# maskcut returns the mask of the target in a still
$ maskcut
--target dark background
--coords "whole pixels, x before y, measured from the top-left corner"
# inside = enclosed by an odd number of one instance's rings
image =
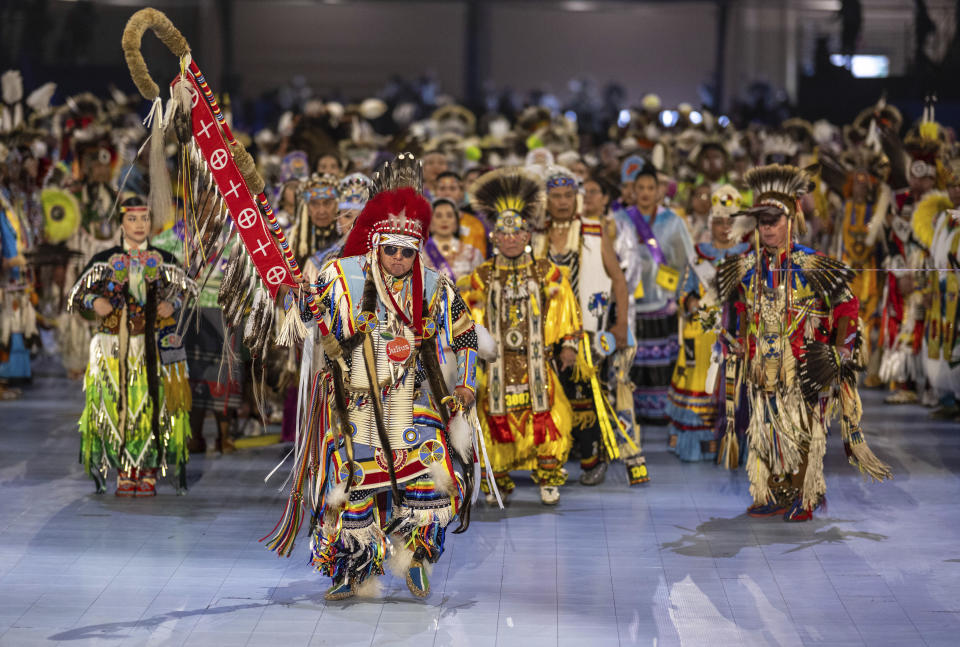
[[[252,129],[269,123],[283,107],[306,96],[345,101],[374,96],[393,98],[409,93],[428,106],[444,93],[480,111],[506,99],[518,105],[540,102],[566,111],[606,101],[635,106],[646,92],[656,92],[668,107],[684,102],[728,115],[741,124],[750,120],[775,122],[788,113],[842,123],[884,94],[903,110],[908,122],[919,115],[926,95],[938,96],[938,119],[949,127],[960,121],[960,46],[955,40],[958,0],[705,0],[638,1],[373,0],[204,0],[197,2],[118,0],[0,0],[0,68],[20,68],[27,92],[50,79],[59,85],[54,104],[82,90],[104,95],[111,85],[133,92],[119,45],[124,23],[138,7],[150,5],[165,11],[190,42],[195,58],[216,92],[228,92],[233,100],[235,121]],[[830,54],[880,54],[890,58],[890,77],[882,79],[857,79],[826,61]],[[175,59],[151,36],[145,37],[144,54],[158,82],[176,72]]]

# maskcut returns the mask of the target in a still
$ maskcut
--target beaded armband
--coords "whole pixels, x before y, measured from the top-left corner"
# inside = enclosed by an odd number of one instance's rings
[[[475,393],[476,391],[477,367],[477,351],[472,348],[466,348],[457,353],[458,386],[465,386]]]

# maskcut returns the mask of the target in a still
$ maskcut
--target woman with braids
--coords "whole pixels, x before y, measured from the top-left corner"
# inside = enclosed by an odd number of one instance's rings
[[[402,576],[414,596],[429,595],[428,567],[443,553],[447,525],[459,514],[463,530],[467,524],[472,486],[475,428],[465,422],[462,410],[474,403],[477,337],[470,315],[450,280],[421,264],[420,253],[429,230],[430,206],[414,187],[420,188],[419,163],[402,154],[395,165],[389,165],[376,180],[380,192],[367,203],[344,245],[343,256],[324,265],[315,285],[330,333],[319,337],[319,366],[302,368],[301,391],[311,395],[298,431],[290,497],[284,517],[268,538],[268,548],[289,556],[304,516],[309,516],[313,566],[333,580],[325,598],[338,601],[364,592],[360,587],[382,573],[390,554],[390,570]],[[458,377],[449,394],[438,360],[438,336],[455,354]],[[306,358],[316,357],[310,336],[303,347]]]
[[[189,415],[191,400],[185,354],[177,335],[174,315],[191,285],[172,255],[148,244],[151,227],[151,212],[143,199],[135,196],[124,200],[119,209],[122,232],[121,244],[94,255],[70,293],[69,307],[99,324],[90,345],[89,361],[84,380],[86,403],[80,422],[82,463],[95,482],[98,494],[104,492],[109,468],[117,469],[117,497],[147,497],[156,495],[156,479],[170,468],[177,477],[177,492],[185,491],[186,442],[190,436]]]

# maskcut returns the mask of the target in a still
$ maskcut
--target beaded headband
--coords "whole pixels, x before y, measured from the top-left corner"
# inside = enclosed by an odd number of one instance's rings
[[[337,199],[338,196],[336,188],[329,186],[318,186],[305,189],[303,195],[303,199],[307,202],[311,202],[315,200],[330,199]]]
[[[578,186],[577,180],[575,178],[567,176],[553,176],[547,180],[546,185],[548,190],[561,187],[571,187],[576,189]]]
[[[419,238],[400,234],[393,234],[389,233],[379,234],[375,233],[373,237],[374,247],[393,245],[398,247],[409,248],[419,250],[421,241]]]
[[[386,218],[375,224],[371,233],[371,248],[388,244],[419,249],[424,237],[423,226],[419,220],[408,218],[403,213]]]

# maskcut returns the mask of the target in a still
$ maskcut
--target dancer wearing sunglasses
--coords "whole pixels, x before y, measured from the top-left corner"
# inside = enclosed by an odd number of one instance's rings
[[[443,553],[447,525],[459,515],[461,532],[468,525],[476,429],[466,422],[464,410],[474,403],[477,337],[470,315],[452,283],[445,276],[423,266],[419,254],[429,230],[430,205],[419,193],[422,180],[419,162],[403,154],[374,179],[379,191],[365,206],[346,241],[342,257],[324,265],[315,287],[331,333],[320,338],[323,358],[318,368],[307,367],[313,394],[298,433],[299,460],[295,462],[288,510],[267,544],[281,554],[290,554],[299,522],[301,502],[311,515],[311,548],[314,567],[334,580],[325,597],[330,600],[345,599],[366,591],[360,587],[388,569],[404,578],[412,594],[424,598],[430,592],[428,569]],[[437,336],[455,352],[457,383],[449,392],[437,356]],[[307,340],[303,355],[313,357],[312,340]]]

